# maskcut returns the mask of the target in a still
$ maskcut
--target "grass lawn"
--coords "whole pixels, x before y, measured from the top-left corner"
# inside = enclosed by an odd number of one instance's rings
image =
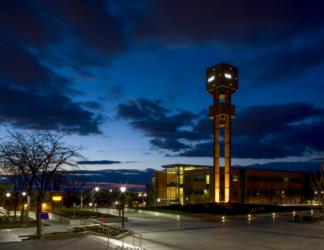
[[[302,206],[287,206],[256,204],[241,204],[237,203],[221,204],[205,203],[207,204],[200,204],[187,206],[175,205],[166,206],[154,208],[155,207],[143,208],[139,208],[139,209],[151,211],[162,212],[172,214],[188,214],[201,213],[219,215],[237,215],[266,213],[277,212],[285,212],[292,211],[309,210],[313,208]]]
[[[188,213],[188,212],[182,209],[176,209],[178,208],[173,209],[169,209],[164,207],[156,207],[158,208],[150,207],[141,207],[137,209],[141,210],[145,210],[147,211],[158,212],[172,214],[184,214]]]
[[[36,221],[31,219],[28,219],[25,223],[21,223],[20,218],[18,215],[16,218],[12,216],[3,216],[1,217],[0,218],[0,229],[20,228],[31,227],[36,227]]]
[[[112,217],[116,217],[112,215],[102,214],[101,213],[89,210],[77,209],[74,210],[73,208],[63,208],[58,210],[53,211],[53,213],[54,213],[67,218],[74,218],[74,212],[75,214],[75,218],[91,218],[105,217],[103,218]]]

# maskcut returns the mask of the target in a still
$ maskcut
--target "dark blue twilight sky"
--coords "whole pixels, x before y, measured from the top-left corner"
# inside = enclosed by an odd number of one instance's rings
[[[109,0],[68,1],[64,0],[1,0],[0,5],[0,120],[2,128],[38,129],[46,124],[69,132],[68,143],[84,145],[83,153],[90,160],[102,160],[121,161],[110,166],[102,164],[100,168],[157,168],[166,163],[180,163],[212,164],[212,124],[207,118],[207,107],[213,100],[205,91],[205,69],[223,60],[240,68],[239,92],[234,95],[233,101],[237,106],[238,114],[233,123],[233,164],[247,164],[278,161],[303,161],[323,157],[324,147],[324,84],[323,80],[324,64],[324,7],[322,1],[286,0],[263,1],[257,0],[227,1],[207,0]]]

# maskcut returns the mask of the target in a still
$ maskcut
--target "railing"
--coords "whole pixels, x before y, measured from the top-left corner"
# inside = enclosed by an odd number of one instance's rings
[[[110,243],[111,243],[117,246],[117,249],[125,249],[144,250],[144,248],[142,248],[142,234],[139,233],[132,230],[130,230],[122,229],[121,227],[113,226],[105,224],[101,224],[99,220],[91,219],[90,220],[96,225],[90,226],[85,226],[84,228],[80,229],[86,231],[103,236],[107,236],[107,245],[106,249],[110,249]],[[127,242],[125,242],[124,238],[128,236],[132,237],[131,238],[131,243]]]

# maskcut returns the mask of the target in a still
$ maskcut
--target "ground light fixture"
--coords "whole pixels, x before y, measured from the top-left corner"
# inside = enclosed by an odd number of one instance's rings
[[[22,196],[26,196],[28,194],[26,192],[22,192]]]
[[[248,214],[248,222],[250,223],[252,219],[252,218],[251,214]]]
[[[6,195],[6,196],[8,199],[11,195],[11,193],[7,192]]]

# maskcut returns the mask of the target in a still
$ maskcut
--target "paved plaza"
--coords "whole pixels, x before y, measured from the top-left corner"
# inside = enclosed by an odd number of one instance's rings
[[[271,215],[259,219],[218,222],[203,222],[187,218],[179,217],[172,218],[159,215],[150,215],[127,210],[126,215],[129,220],[125,225],[130,229],[141,234],[142,238],[141,244],[144,249],[156,250],[173,249],[189,250],[210,249],[309,249],[323,249],[324,243],[324,224],[296,224],[292,222],[292,216],[277,216],[273,219]],[[38,241],[31,241],[11,243],[0,243],[0,249],[15,249],[19,250],[40,249],[55,249],[59,250],[72,249],[84,250],[89,249],[104,249],[107,245],[107,239],[99,236],[88,236],[84,237],[64,240]],[[31,230],[12,229],[12,230],[0,230],[0,241],[8,241],[15,240],[18,235]],[[55,224],[46,228],[46,230],[55,231],[55,226],[58,230],[63,231],[68,228],[62,225]],[[126,237],[125,242],[132,243],[133,237]],[[135,239],[137,247],[139,244],[139,239]],[[110,249],[117,249],[116,245]]]
[[[202,249],[292,249],[324,249],[324,224],[296,224],[291,222],[292,216],[284,217],[276,216],[275,220],[271,216],[260,219],[256,219],[249,222],[248,220],[217,222],[201,222],[193,220],[183,219],[174,219],[128,212],[129,221],[127,227],[141,233],[143,237],[143,242],[142,246],[146,249],[162,250],[167,249],[179,249],[183,250],[191,249],[195,250]]]

